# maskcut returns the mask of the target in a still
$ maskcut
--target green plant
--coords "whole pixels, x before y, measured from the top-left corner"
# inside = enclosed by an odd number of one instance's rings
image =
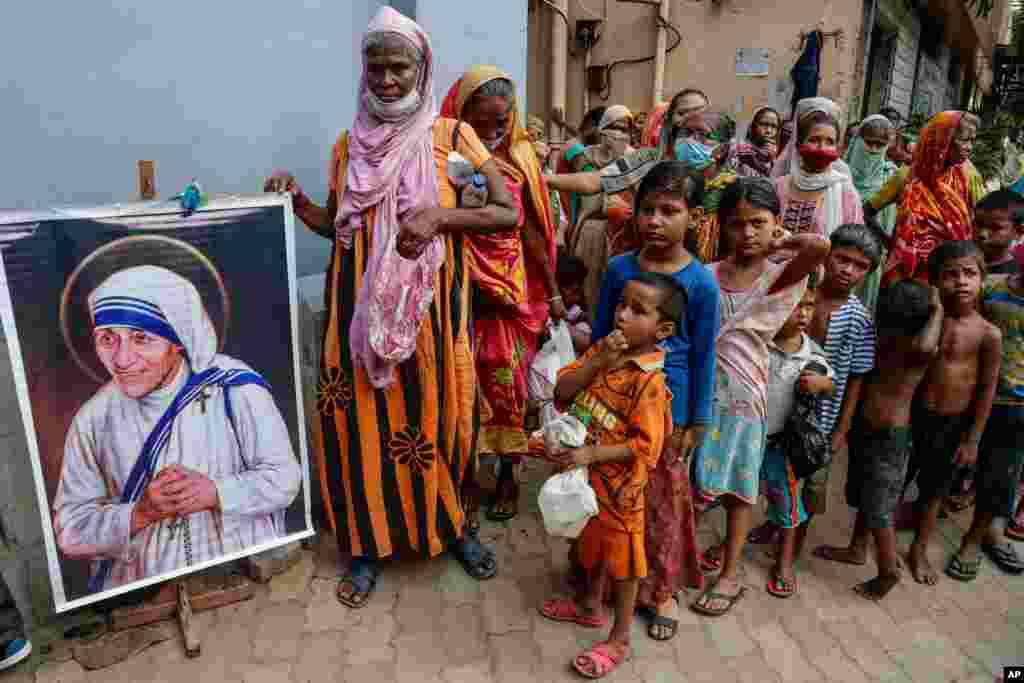
[[[1013,130],[1019,128],[1024,122],[1024,117],[1005,111],[1001,111],[996,113],[991,124],[978,130],[977,138],[971,154],[971,159],[978,171],[987,182],[1000,177],[1005,163],[1005,153],[1004,142]]]

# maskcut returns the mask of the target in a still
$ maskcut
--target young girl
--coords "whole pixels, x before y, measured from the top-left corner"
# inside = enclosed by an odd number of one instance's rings
[[[721,323],[717,340],[716,391],[709,431],[697,452],[695,466],[696,485],[705,502],[721,498],[729,519],[723,557],[720,548],[713,555],[722,557],[722,573],[692,606],[695,611],[711,616],[725,615],[744,593],[737,576],[742,548],[750,527],[752,507],[756,501],[766,433],[769,356],[768,345],[796,307],[804,291],[808,274],[820,266],[827,256],[830,241],[810,232],[778,239],[773,236],[780,218],[780,202],[772,182],[759,178],[740,178],[724,192],[718,210],[730,256],[710,267],[721,289]],[[775,264],[767,257],[778,252],[795,254],[790,260]]]
[[[636,219],[645,247],[610,260],[602,285],[593,328],[595,343],[613,331],[615,305],[627,283],[643,271],[671,276],[687,293],[688,302],[685,321],[661,346],[667,351],[665,370],[672,395],[673,436],[648,485],[645,538],[650,573],[640,586],[639,604],[654,611],[648,635],[658,640],[672,639],[678,628],[673,597],[685,587],[701,588],[704,580],[699,568],[695,526],[689,479],[688,458],[700,442],[710,418],[714,383],[714,344],[719,322],[719,287],[708,269],[685,248],[684,241],[692,219],[697,219],[702,192],[701,178],[688,175],[682,162],[667,161],[656,164],[642,181],[637,192]]]

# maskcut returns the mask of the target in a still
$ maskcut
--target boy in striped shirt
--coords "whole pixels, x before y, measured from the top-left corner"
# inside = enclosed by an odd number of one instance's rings
[[[882,247],[877,237],[865,225],[845,224],[832,232],[830,254],[824,265],[824,278],[818,289],[818,300],[808,333],[823,349],[834,374],[835,391],[832,396],[822,398],[819,403],[819,419],[823,428],[832,434],[832,446],[834,455],[845,448],[847,435],[859,397],[863,378],[874,367],[875,345],[875,330],[871,315],[855,293],[865,276],[879,266],[882,256]],[[801,496],[809,518],[798,529],[794,556],[799,557],[813,515],[825,513],[828,494],[829,467],[814,473],[804,484]],[[824,547],[815,550],[815,555],[829,559],[860,564],[866,563],[867,538],[855,538],[850,550]],[[750,533],[749,541],[753,543],[774,543],[780,540],[777,527],[767,523]]]

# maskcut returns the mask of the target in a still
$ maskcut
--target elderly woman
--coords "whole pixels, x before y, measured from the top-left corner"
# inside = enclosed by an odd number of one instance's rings
[[[486,516],[493,521],[506,521],[517,515],[519,492],[514,469],[520,457],[528,453],[528,436],[524,424],[528,399],[527,384],[528,371],[549,317],[564,318],[565,311],[555,278],[556,244],[548,192],[537,157],[526,133],[518,122],[519,113],[512,78],[494,66],[473,66],[452,87],[442,106],[442,115],[465,122],[460,128],[474,131],[491,153],[507,188],[519,208],[518,222],[509,229],[489,234],[476,234],[467,238],[467,260],[476,298],[474,313],[474,350],[483,406],[479,453],[501,458],[497,496]]]
[[[868,117],[861,122],[857,134],[852,138],[844,157],[850,169],[854,185],[863,200],[870,201],[876,196],[883,186],[897,171],[896,165],[887,158],[887,152],[896,132],[891,121],[880,113]],[[881,280],[881,271],[876,269],[865,277],[858,291],[858,295],[869,310],[874,311]],[[882,243],[887,243],[894,229],[895,217],[895,207],[888,207],[877,215],[877,223],[868,220],[869,225],[879,231]]]
[[[851,180],[848,167],[839,158],[838,146],[841,139],[840,112],[838,105],[825,98],[808,98],[798,102],[795,111],[796,126],[795,135],[775,168],[776,188],[782,203],[782,227],[793,234],[812,232],[828,238],[835,229],[844,223],[863,223],[864,219],[859,195]]]
[[[884,284],[906,277],[928,280],[927,258],[933,249],[946,240],[973,240],[974,206],[985,193],[984,182],[969,158],[975,141],[979,122],[972,114],[958,111],[946,111],[934,116],[922,130],[914,154],[913,164],[909,169],[894,175],[864,207],[869,217],[899,200],[893,241],[882,279]]]
[[[612,195],[577,195],[575,212],[576,220],[567,239],[569,253],[581,259],[588,269],[584,285],[584,297],[591,308],[596,305],[602,278],[613,247],[621,253],[624,244],[629,242],[628,232],[632,215],[632,188]],[[592,172],[605,168],[633,151],[630,145],[633,117],[629,109],[622,105],[615,105],[607,108],[597,127],[599,143],[588,147],[573,160],[573,171]]]
[[[456,121],[435,118],[432,52],[428,37],[416,23],[385,6],[372,21],[362,45],[364,64],[357,117],[350,132],[342,134],[333,150],[327,208],[312,203],[288,173],[277,173],[266,182],[265,190],[291,192],[298,217],[311,229],[334,243],[327,279],[328,318],[318,391],[321,429],[318,452],[321,485],[330,526],[336,533],[341,551],[352,556],[347,575],[338,583],[337,598],[352,609],[365,606],[377,583],[381,560],[400,553],[432,558],[452,546],[468,573],[479,580],[496,574],[495,558],[466,527],[461,488],[475,464],[475,381],[469,335],[469,271],[464,246],[466,233],[512,229],[517,215],[496,161],[468,125],[455,138]],[[456,192],[446,175],[447,156],[454,148],[486,178],[490,203],[478,209],[456,209]]]

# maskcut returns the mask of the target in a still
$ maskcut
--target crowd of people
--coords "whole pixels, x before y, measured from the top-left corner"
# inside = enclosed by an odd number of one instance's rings
[[[713,112],[706,94],[690,87],[650,114],[642,131],[629,109],[618,104],[587,113],[574,139],[556,145],[526,131],[512,79],[497,66],[469,67],[436,109],[430,39],[416,23],[385,6],[365,33],[358,115],[333,148],[327,205],[312,202],[289,173],[272,174],[264,189],[291,193],[297,216],[334,245],[327,278],[328,313],[318,401],[322,431],[317,457],[327,519],[350,563],[336,596],[352,609],[369,603],[386,559],[400,554],[430,558],[450,549],[473,579],[488,580],[500,570],[495,553],[479,539],[479,513],[499,523],[519,514],[518,473],[524,458],[543,457],[565,468],[585,466],[600,509],[571,546],[575,599],[553,598],[538,607],[546,618],[612,631],[571,663],[583,677],[599,678],[613,670],[630,652],[630,625],[637,607],[650,616],[649,637],[666,641],[677,634],[674,604],[686,587],[701,592],[690,608],[712,617],[729,613],[748,590],[738,576],[746,543],[777,544],[775,565],[765,591],[784,599],[800,590],[794,566],[813,518],[827,511],[831,457],[847,452],[846,500],[858,513],[850,544],[814,548],[816,558],[863,565],[873,538],[879,574],[854,590],[880,601],[902,577],[895,530],[908,524],[917,529],[907,565],[914,580],[928,585],[939,579],[926,550],[938,519],[955,501],[974,497],[973,525],[944,569],[956,581],[976,578],[982,552],[1007,573],[1024,573],[1024,563],[1008,540],[1024,537],[1016,496],[1024,452],[1015,435],[1024,425],[1024,268],[1022,197],[1007,189],[987,193],[969,158],[980,122],[971,114],[952,110],[933,116],[910,148],[896,112],[883,111],[845,132],[840,107],[824,97],[800,100],[791,114],[760,108],[739,137],[732,118]],[[536,438],[527,372],[552,322],[568,321],[579,359],[559,372],[553,403],[586,427],[585,446],[552,449]],[[720,506],[727,517],[725,540],[712,548],[698,548],[697,521]],[[481,491],[478,464],[488,457],[500,462],[494,495]],[[754,508],[764,496],[768,522],[752,530]],[[919,491],[910,516],[903,500],[912,481]]]

